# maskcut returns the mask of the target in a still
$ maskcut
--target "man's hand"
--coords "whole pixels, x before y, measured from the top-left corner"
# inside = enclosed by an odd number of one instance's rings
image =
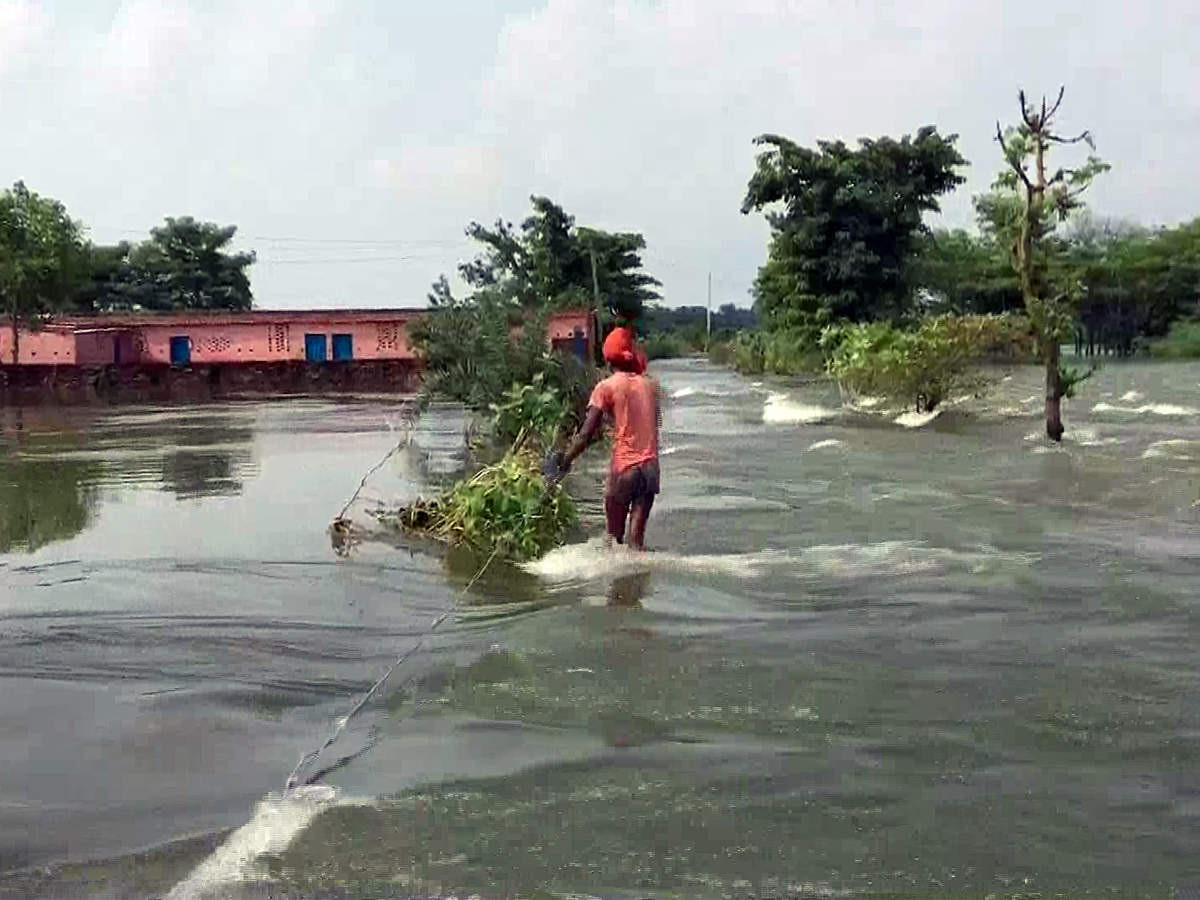
[[[547,487],[551,487],[560,482],[570,469],[570,463],[563,452],[555,451],[548,455],[543,463],[542,471]]]

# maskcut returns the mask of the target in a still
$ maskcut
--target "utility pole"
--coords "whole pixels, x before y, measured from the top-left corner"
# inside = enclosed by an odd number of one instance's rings
[[[594,334],[593,357],[592,361],[595,365],[599,365],[603,362],[600,351],[601,345],[600,302],[595,249],[589,249],[593,286],[593,313],[592,317]]]
[[[591,269],[593,285],[593,292],[594,308],[598,315],[600,308],[600,300],[598,280],[596,255],[594,249],[589,251],[591,264]]]
[[[707,295],[706,318],[706,334],[705,351],[708,352],[711,342],[711,313],[712,291],[712,282],[711,271],[709,271],[707,281]]]

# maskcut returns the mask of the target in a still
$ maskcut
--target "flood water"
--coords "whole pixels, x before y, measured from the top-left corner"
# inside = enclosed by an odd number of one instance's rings
[[[0,411],[0,897],[528,895],[563,891],[607,897],[1171,896],[1200,885],[1200,677],[1195,639],[1200,621],[1200,365],[1110,364],[1066,404],[1067,441],[1053,448],[1041,437],[1039,372],[1020,367],[983,398],[964,399],[919,428],[895,423],[898,410],[845,410],[829,384],[750,380],[691,361],[654,364],[671,400],[664,425],[663,489],[640,560],[598,546],[600,449],[569,478],[589,536],[521,570],[496,563],[468,587],[480,561],[397,538],[369,538],[339,557],[326,530],[368,469],[404,434],[399,401],[311,399],[192,407]],[[365,527],[370,505],[409,498],[462,466],[464,415],[438,406],[421,418],[413,442],[369,480],[351,515]],[[281,797],[290,771],[443,611],[458,607],[302,775],[306,789]]]

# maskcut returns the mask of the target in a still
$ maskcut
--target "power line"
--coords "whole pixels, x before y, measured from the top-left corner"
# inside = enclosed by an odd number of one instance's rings
[[[343,264],[348,263],[366,263],[403,261],[417,259],[431,259],[431,257],[416,254],[412,255],[363,257],[328,258],[324,259],[260,259],[254,264],[279,265]]]
[[[343,245],[355,245],[367,247],[396,247],[401,245],[438,247],[447,246],[459,246],[471,243],[471,239],[464,237],[453,239],[414,239],[402,238],[386,239],[314,237],[246,234],[235,234],[236,239],[280,243]],[[123,234],[150,234],[150,228],[134,229],[103,225],[93,225],[90,230],[111,232]]]

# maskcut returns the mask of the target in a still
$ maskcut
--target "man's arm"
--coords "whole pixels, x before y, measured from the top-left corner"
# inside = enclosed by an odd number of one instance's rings
[[[603,420],[603,412],[599,407],[589,406],[582,426],[563,457],[563,467],[564,471],[569,469],[577,457],[581,455],[595,438],[601,428]]]

